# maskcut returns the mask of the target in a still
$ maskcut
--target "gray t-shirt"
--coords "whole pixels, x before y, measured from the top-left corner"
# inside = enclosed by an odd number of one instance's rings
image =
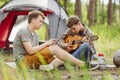
[[[27,52],[23,44],[23,42],[27,42],[25,41],[30,42],[31,42],[31,43],[33,47],[39,45],[39,39],[36,33],[35,32],[32,34],[29,29],[28,27],[23,27],[25,28],[20,29],[17,33],[13,42],[13,55],[15,59],[19,59],[23,57]]]

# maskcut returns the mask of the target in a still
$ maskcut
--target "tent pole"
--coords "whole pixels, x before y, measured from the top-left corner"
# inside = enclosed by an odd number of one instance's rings
[[[57,3],[60,11],[59,14],[59,18],[58,22],[57,29],[56,33],[55,38],[57,38],[57,34],[58,32],[60,19],[61,9],[60,4],[60,0],[56,0]]]

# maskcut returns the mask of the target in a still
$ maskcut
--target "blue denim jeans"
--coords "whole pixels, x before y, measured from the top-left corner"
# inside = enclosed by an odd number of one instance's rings
[[[85,43],[81,44],[81,46],[77,48],[73,53],[72,51],[72,54],[75,58],[85,61],[85,63],[89,63],[90,61],[90,47],[88,43]]]

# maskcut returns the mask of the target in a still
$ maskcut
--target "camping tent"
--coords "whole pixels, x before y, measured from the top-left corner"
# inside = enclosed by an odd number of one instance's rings
[[[36,9],[42,11],[47,18],[48,18],[49,22],[49,33],[48,35],[49,39],[52,38],[58,38],[64,33],[67,28],[65,24],[67,19],[68,19],[68,17],[66,13],[63,8],[59,5],[58,4],[56,1],[57,0],[11,0],[0,9],[0,48],[3,48],[7,46],[5,45],[9,45],[10,41],[8,39],[10,35],[17,18],[19,17],[17,16],[23,15],[27,15],[29,11]]]

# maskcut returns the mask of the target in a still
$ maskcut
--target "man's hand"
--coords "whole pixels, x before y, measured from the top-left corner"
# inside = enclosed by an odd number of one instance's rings
[[[64,44],[63,45],[64,49],[68,51],[68,52],[72,50],[71,46],[72,48],[73,45],[68,44],[70,43],[66,43]]]
[[[56,41],[56,39],[51,39],[45,43],[48,45],[49,47],[49,45],[53,45]]]
[[[82,40],[84,42],[89,42],[89,39],[88,41],[86,37],[83,37]]]

